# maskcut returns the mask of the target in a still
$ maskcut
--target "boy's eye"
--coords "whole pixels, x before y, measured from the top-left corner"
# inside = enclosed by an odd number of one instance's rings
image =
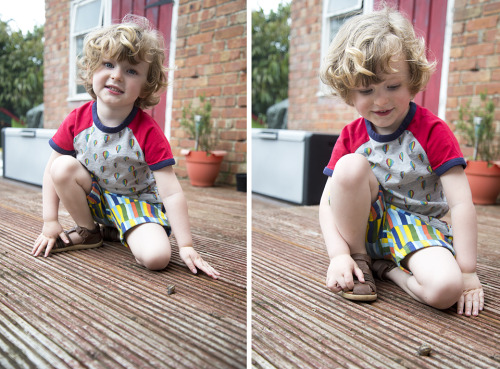
[[[388,86],[389,91],[390,90],[396,90],[402,85],[398,84],[396,85],[394,85]]]
[[[362,90],[358,90],[359,93],[363,95],[369,95],[372,91],[372,89],[364,89]]]
[[[132,75],[136,75],[138,74],[136,70],[132,69],[130,69],[126,72]]]
[[[104,62],[103,65],[107,68],[113,68],[113,64],[109,62]]]

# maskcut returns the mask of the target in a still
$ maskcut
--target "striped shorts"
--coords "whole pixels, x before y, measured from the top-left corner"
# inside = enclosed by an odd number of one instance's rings
[[[453,254],[455,254],[452,244],[452,237],[447,236],[415,215],[389,204],[385,203],[382,188],[377,199],[373,204],[370,212],[366,235],[366,248],[369,255],[374,259],[384,259],[393,260],[402,269],[408,272],[402,263],[406,256],[418,250],[432,246],[439,246],[447,248]]]
[[[169,236],[171,231],[169,222],[165,214],[161,203],[150,203],[146,201],[134,199],[123,195],[115,194],[101,188],[95,179],[93,178],[91,193],[87,195],[87,201],[93,217],[95,221],[103,225],[117,228],[120,234],[120,238],[122,243],[127,246],[127,244],[124,236],[127,231],[138,225],[146,223],[155,223],[163,226]]]

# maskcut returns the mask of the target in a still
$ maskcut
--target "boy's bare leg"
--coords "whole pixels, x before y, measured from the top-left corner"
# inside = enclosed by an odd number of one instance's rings
[[[65,155],[55,159],[50,169],[50,173],[54,188],[60,200],[77,225],[89,229],[94,229],[95,225],[87,201],[87,194],[91,192],[92,181],[91,176],[79,161],[69,155]],[[80,236],[76,233],[71,233],[72,242],[76,243],[81,242]]]
[[[364,156],[357,154],[351,154],[343,157],[337,163],[332,178],[330,189],[330,202],[335,224],[338,231],[344,241],[348,244],[351,254],[361,253],[366,255],[365,240],[367,223],[371,206],[378,196],[379,186],[378,182],[370,167],[370,164]]]
[[[457,302],[463,291],[462,273],[452,254],[446,249],[442,247],[430,247],[420,250],[412,254],[407,261],[407,268],[412,271],[413,275],[411,275],[398,268],[393,269],[384,276],[394,282],[416,300],[424,303],[439,309],[445,309],[450,307]]]
[[[171,247],[169,239],[164,229],[161,225],[154,223],[144,223],[133,228],[125,234],[126,240],[137,262],[141,265],[151,270],[162,270],[168,265],[171,255]]]

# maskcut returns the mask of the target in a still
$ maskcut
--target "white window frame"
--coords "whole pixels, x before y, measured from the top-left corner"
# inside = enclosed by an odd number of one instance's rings
[[[101,0],[101,4],[98,22],[96,27],[83,30],[79,32],[73,32],[78,8],[97,0],[71,0],[70,21],[70,29],[69,34],[70,38],[69,57],[69,70],[68,101],[82,101],[91,100],[91,96],[87,92],[81,93],[77,92],[78,79],[77,75],[77,71],[76,38],[84,35],[97,28],[111,24],[111,0]]]
[[[347,7],[344,9],[334,12],[329,13],[328,10],[329,1],[336,1],[334,0],[324,0],[323,4],[321,46],[321,61],[322,61],[327,52],[329,46],[331,41],[330,38],[330,22],[331,18],[341,16],[352,12],[361,9],[363,14],[369,13],[373,11],[373,0],[358,0],[352,1],[352,6]],[[318,96],[325,96],[325,90],[329,90],[320,80],[319,85],[319,89]]]

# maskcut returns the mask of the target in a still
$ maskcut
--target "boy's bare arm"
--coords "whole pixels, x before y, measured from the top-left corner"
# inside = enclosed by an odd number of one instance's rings
[[[339,255],[350,255],[350,251],[349,247],[339,233],[335,225],[333,214],[330,207],[329,197],[331,182],[331,177],[329,177],[327,181],[320,201],[319,212],[319,220],[328,254],[331,259]]]
[[[68,237],[64,234],[63,229],[58,220],[59,198],[56,193],[51,178],[50,171],[53,161],[62,155],[54,151],[51,155],[44,171],[42,192],[43,210],[43,220],[44,222],[42,231],[35,242],[32,252],[33,255],[37,256],[45,250],[45,255],[47,257],[53,247],[58,236],[64,241],[68,242]]]
[[[168,218],[179,247],[179,254],[188,267],[193,273],[197,273],[197,267],[216,280],[220,274],[204,260],[200,256],[193,247],[193,243],[190,229],[187,202],[179,182],[172,167],[169,166],[154,172],[154,174],[158,189],[161,198]]]
[[[451,169],[441,177],[441,179],[448,204],[449,204],[453,229],[453,245],[456,252],[456,260],[463,273],[474,273],[476,270],[477,248],[477,222],[475,208],[472,201],[469,185],[463,169],[460,165]]]
[[[484,307],[484,293],[479,279],[476,272],[477,252],[477,222],[475,208],[473,204],[467,179],[462,167],[454,167],[441,177],[444,190],[450,208],[453,230],[453,245],[456,252],[456,260],[462,272],[464,288],[464,292],[457,303],[457,312],[461,314],[477,316]]]
[[[352,290],[354,286],[354,282],[353,273],[361,283],[365,282],[363,273],[356,264],[350,255],[350,248],[339,233],[335,225],[333,214],[330,207],[329,201],[329,186],[331,186],[331,178],[328,178],[320,201],[319,212],[319,219],[325,243],[330,260],[330,264],[327,272],[326,285],[332,292],[338,292],[341,290]]]

